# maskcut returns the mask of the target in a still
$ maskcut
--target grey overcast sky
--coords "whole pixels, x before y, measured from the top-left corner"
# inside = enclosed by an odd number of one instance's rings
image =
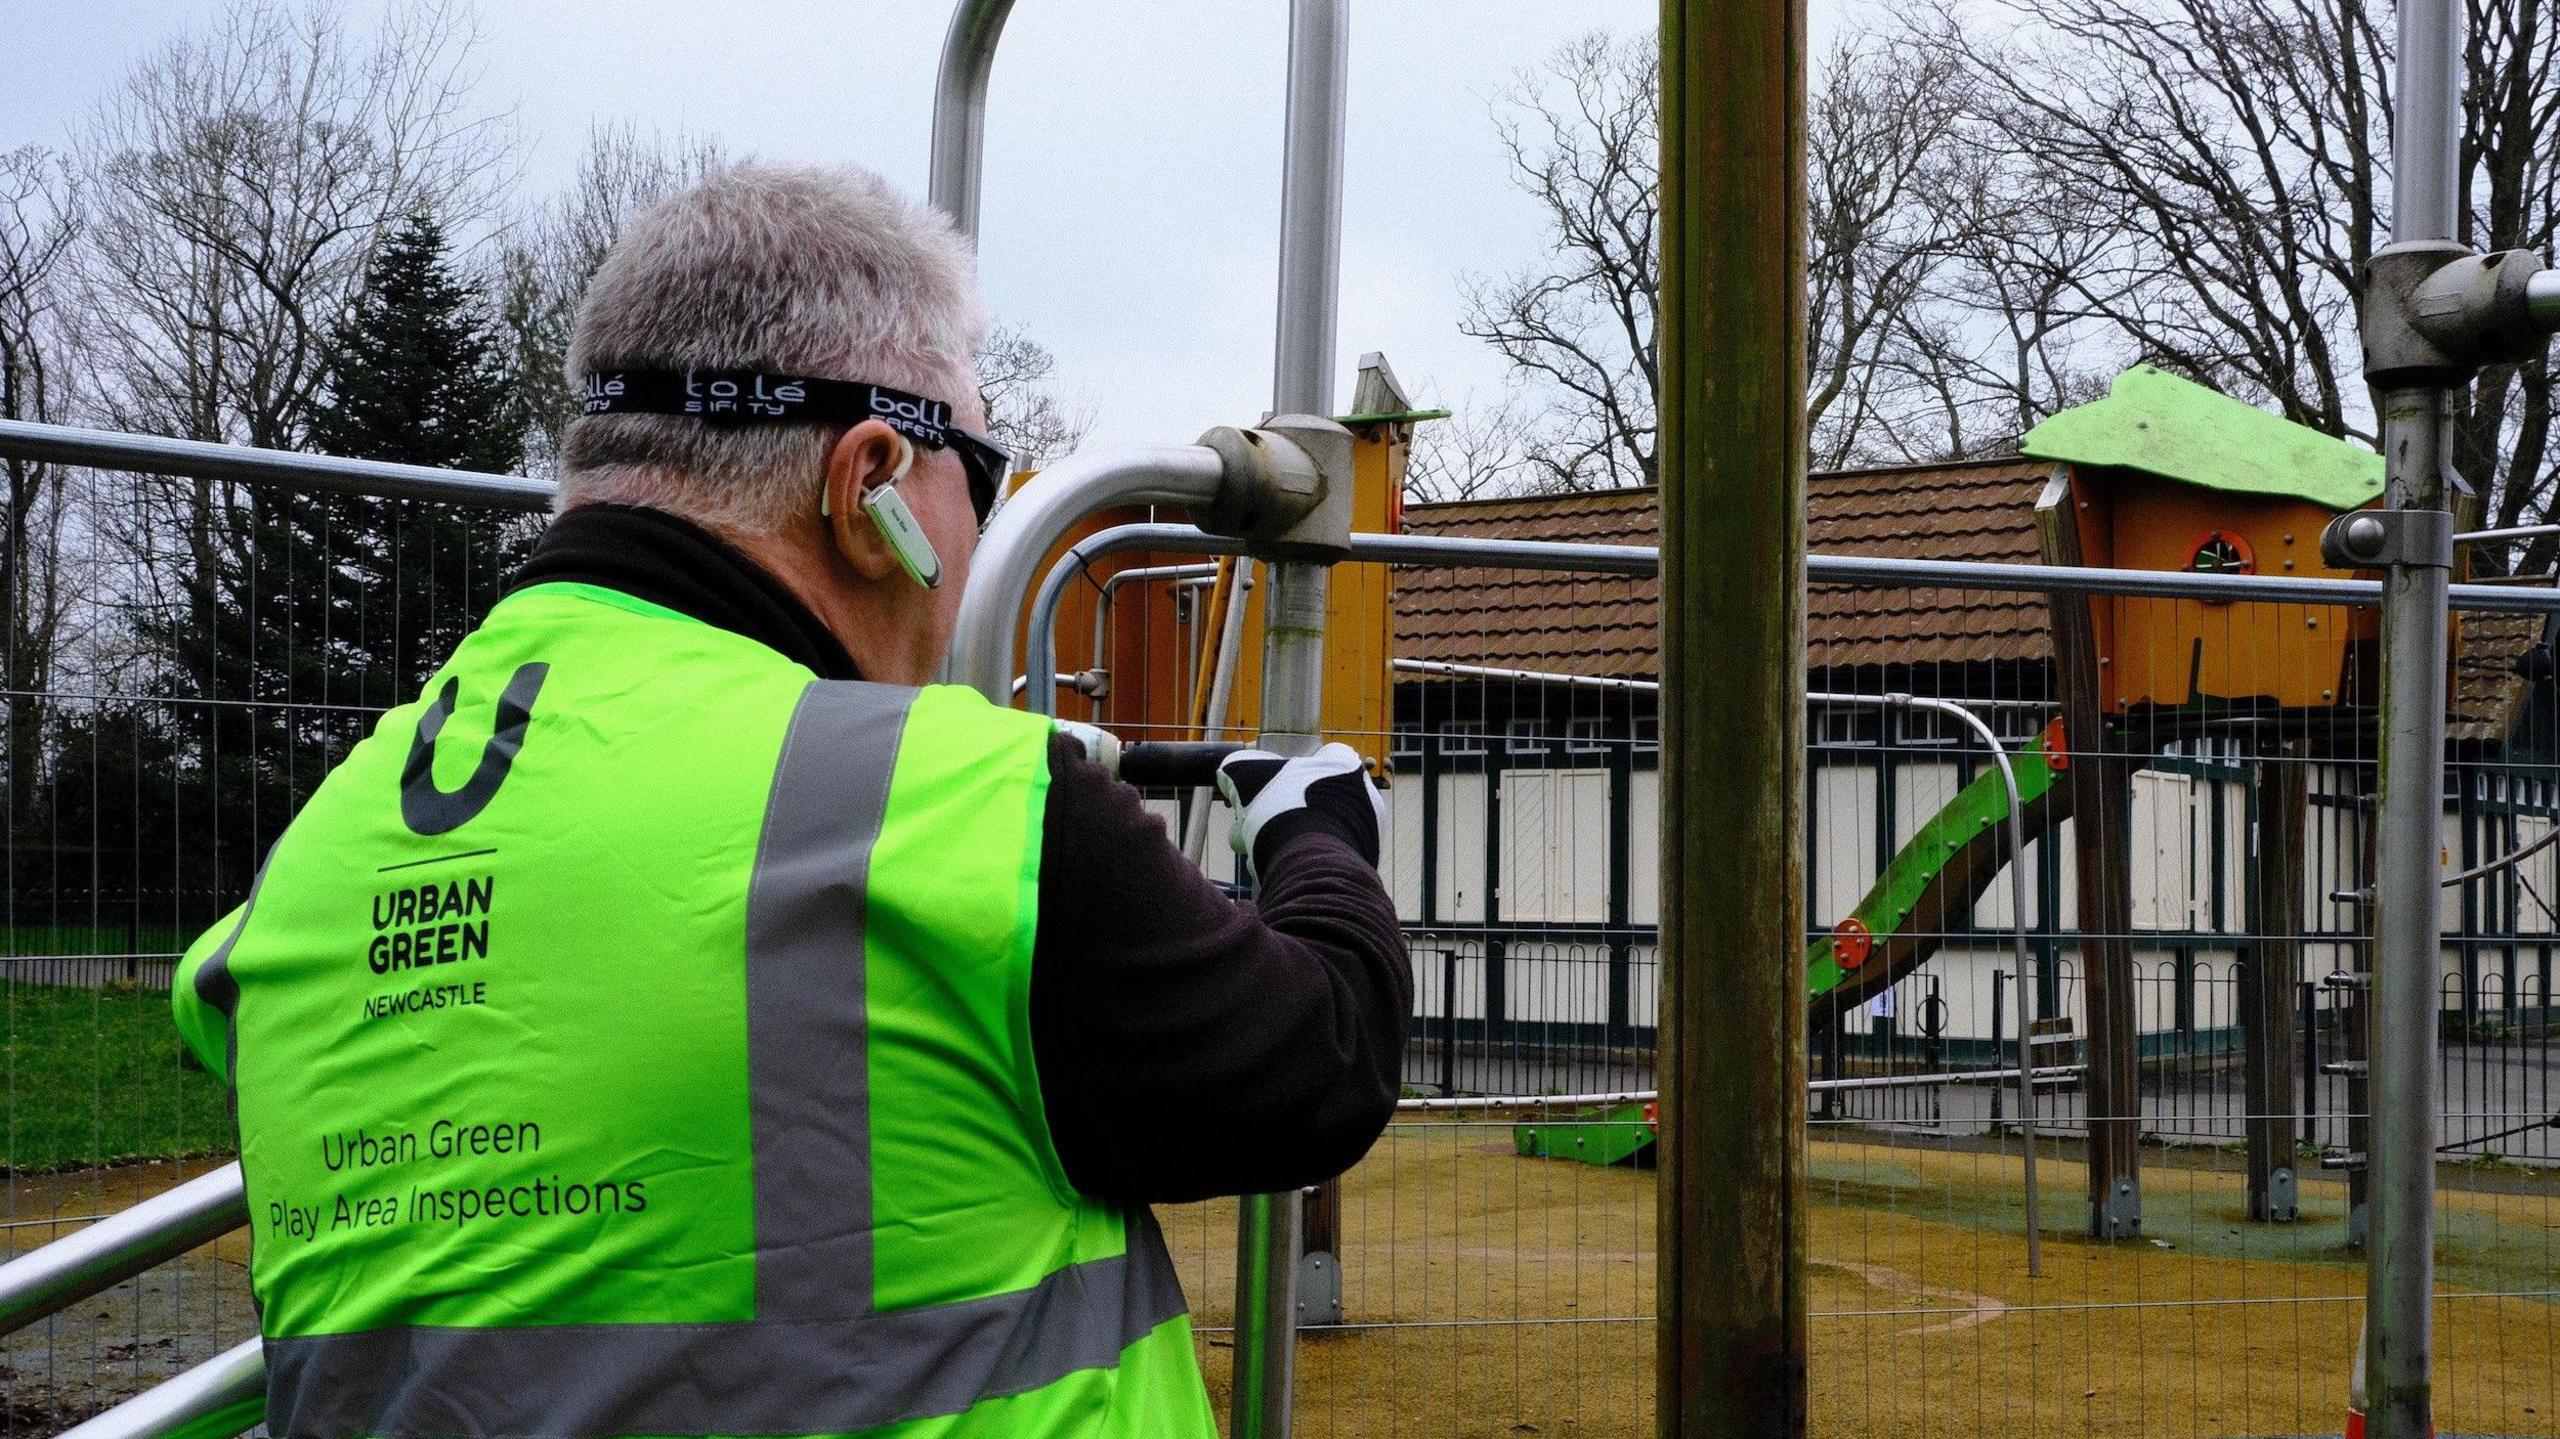
[[[981,270],[992,306],[1056,351],[1069,399],[1093,406],[1101,445],[1187,440],[1209,425],[1251,420],[1269,403],[1286,0],[1021,0],[1003,37],[989,106]],[[549,193],[566,179],[591,124],[716,134],[735,152],[774,160],[859,162],[921,196],[933,78],[949,6],[930,0],[480,0],[487,103],[516,110],[527,196]],[[1514,72],[1589,28],[1628,33],[1655,23],[1657,0],[1353,0],[1338,395],[1345,400],[1358,354],[1383,349],[1416,395],[1448,403],[1499,391],[1503,367],[1459,331],[1460,276],[1534,263],[1543,243],[1533,202],[1509,186],[1488,109]],[[214,0],[0,0],[0,148],[59,144],[131,60],[209,14]],[[1815,0],[1817,51],[1852,0]],[[369,18],[388,0],[346,0],[351,15]]]

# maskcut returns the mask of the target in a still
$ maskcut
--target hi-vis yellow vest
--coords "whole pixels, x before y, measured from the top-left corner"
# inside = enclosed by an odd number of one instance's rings
[[[607,589],[549,583],[503,600],[414,703],[392,712],[325,782],[276,845],[249,900],[189,952],[176,985],[179,1024],[198,1054],[233,1083],[254,1232],[252,1274],[270,1372],[269,1423],[278,1436],[787,1436],[888,1430],[904,1437],[1214,1435],[1172,1266],[1148,1217],[1082,1198],[1068,1184],[1046,1130],[1027,1019],[1047,765],[1045,724],[961,690],[824,682],[762,645]]]

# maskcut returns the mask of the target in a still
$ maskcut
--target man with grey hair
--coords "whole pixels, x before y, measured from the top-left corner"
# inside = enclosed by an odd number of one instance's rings
[[[948,644],[973,542],[1007,475],[971,382],[984,321],[967,248],[944,221],[863,172],[736,167],[635,220],[590,284],[569,358],[586,410],[564,437],[559,514],[512,589],[425,688],[347,756],[277,842],[248,901],[189,950],[175,989],[180,1029],[236,1099],[274,1433],[306,1439],[412,1436],[1214,1434],[1177,1283],[1146,1204],[1313,1184],[1355,1163],[1391,1116],[1412,995],[1406,954],[1376,868],[1384,810],[1349,752],[1233,760],[1221,775],[1260,902],[1239,906],[1187,864],[1137,798],[1044,721],[928,681]]]

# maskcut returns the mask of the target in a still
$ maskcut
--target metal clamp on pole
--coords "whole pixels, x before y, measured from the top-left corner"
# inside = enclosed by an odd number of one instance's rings
[[[2442,510],[2363,510],[2339,516],[2325,527],[2320,540],[2324,562],[2339,569],[2371,569],[2406,566],[2451,570],[2454,554],[2453,516]]]
[[[1353,513],[1353,438],[1341,424],[1316,416],[1292,414],[1272,417],[1256,428],[1216,427],[1198,441],[1220,457],[1225,471],[1216,499],[1192,511],[1202,530],[1249,541],[1248,550],[1258,558],[1331,563],[1349,556]]]
[[[2378,387],[2463,384],[2483,365],[2520,362],[2537,356],[2560,321],[2560,292],[2539,256],[2520,250],[2481,255],[2452,240],[2414,240],[2386,246],[2371,259],[2361,319],[2366,378]]]

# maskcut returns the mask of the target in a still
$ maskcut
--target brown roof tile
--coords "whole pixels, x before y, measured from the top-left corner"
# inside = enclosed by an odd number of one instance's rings
[[[2459,647],[2453,657],[2455,701],[2447,723],[2454,740],[2485,741],[2506,735],[2527,685],[2518,669],[2517,660],[2541,638],[2545,617],[2539,615],[2471,613],[2461,619]]]
[[[1395,591],[1397,656],[1614,678],[1652,678],[1658,673],[1658,587],[1654,581],[1477,569],[1398,572]],[[2037,563],[2033,505],[2052,469],[2045,461],[2007,460],[1817,473],[1808,477],[1808,544],[1817,552],[1983,562]],[[2044,599],[1939,590],[1852,589],[1817,584],[1808,595],[1808,660],[1816,668],[2044,659],[2050,642]],[[1632,489],[1408,507],[1405,526],[1414,533],[1643,545],[1658,541],[1658,490]],[[2483,740],[2503,733],[2522,690],[2514,662],[2541,634],[2539,618],[2519,615],[2467,615],[2455,669],[2454,738]]]
[[[1400,656],[1609,677],[1652,677],[1657,671],[1658,588],[1653,581],[1477,570],[1403,572],[1397,576],[1397,652]],[[2032,505],[2051,468],[2043,462],[2012,459],[1963,464],[1817,473],[1808,480],[1808,543],[1819,552],[1949,560],[2033,562],[2038,556]],[[1941,591],[1851,590],[1817,585],[1808,599],[1808,652],[1816,667],[2040,658],[2047,647],[2044,602]],[[1409,507],[1405,523],[1411,532],[1598,543],[1653,544],[1659,535],[1658,490],[1645,488]]]

